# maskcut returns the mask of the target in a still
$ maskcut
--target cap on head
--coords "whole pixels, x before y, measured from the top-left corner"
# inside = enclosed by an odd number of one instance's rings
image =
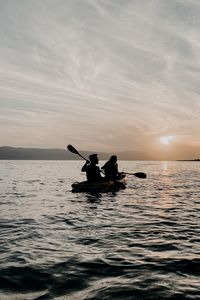
[[[90,155],[89,156],[89,160],[92,162],[97,162],[98,160],[97,154],[92,154]]]

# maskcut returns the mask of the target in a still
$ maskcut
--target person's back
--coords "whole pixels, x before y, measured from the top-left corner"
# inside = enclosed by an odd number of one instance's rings
[[[86,172],[87,181],[90,182],[100,182],[104,179],[101,176],[101,172],[98,166],[95,165],[98,164],[98,158],[96,154],[94,154],[89,156],[90,161],[86,161],[85,165],[83,166],[81,170],[82,172]]]
[[[114,155],[104,164],[105,165],[100,168],[103,169],[105,173],[105,178],[108,180],[116,180],[119,176],[117,160],[117,156]]]

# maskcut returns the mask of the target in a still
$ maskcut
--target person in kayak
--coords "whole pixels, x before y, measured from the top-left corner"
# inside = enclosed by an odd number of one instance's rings
[[[115,155],[111,156],[109,160],[104,164],[105,165],[100,168],[103,169],[105,173],[105,179],[108,180],[116,180],[121,178],[122,174],[123,173],[119,173],[118,168],[117,157],[118,156]]]
[[[86,161],[86,162],[82,168],[81,170],[82,172],[86,172],[87,181],[90,182],[102,182],[104,179],[105,178],[101,176],[101,171],[97,165],[99,161],[98,158],[97,154],[93,154],[89,156],[89,161]]]

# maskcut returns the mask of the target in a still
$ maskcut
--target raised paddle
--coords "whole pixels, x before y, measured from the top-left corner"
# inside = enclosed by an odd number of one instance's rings
[[[145,179],[147,176],[146,174],[142,172],[132,173],[122,172],[125,174],[129,175],[133,175],[139,178]],[[72,145],[68,145],[67,148],[69,151],[80,156],[82,158],[87,161],[87,159],[80,154]],[[103,174],[105,173],[101,170],[101,171]]]
[[[68,145],[67,148],[69,151],[80,156],[82,158],[87,161],[89,159],[87,159],[80,154],[72,145]]]

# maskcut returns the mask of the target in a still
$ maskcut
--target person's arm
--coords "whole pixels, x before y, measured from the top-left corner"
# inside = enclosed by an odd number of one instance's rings
[[[86,172],[87,168],[87,167],[90,163],[91,162],[87,160],[85,164],[83,166],[81,170],[82,172]]]
[[[99,167],[97,165],[97,169],[99,174],[98,173],[99,177],[100,178],[105,178],[101,176],[101,171]],[[101,167],[101,169],[102,169],[102,168]]]
[[[116,162],[116,173],[119,174],[118,168],[118,164]]]
[[[107,162],[100,168],[103,169],[105,170],[107,166]]]

